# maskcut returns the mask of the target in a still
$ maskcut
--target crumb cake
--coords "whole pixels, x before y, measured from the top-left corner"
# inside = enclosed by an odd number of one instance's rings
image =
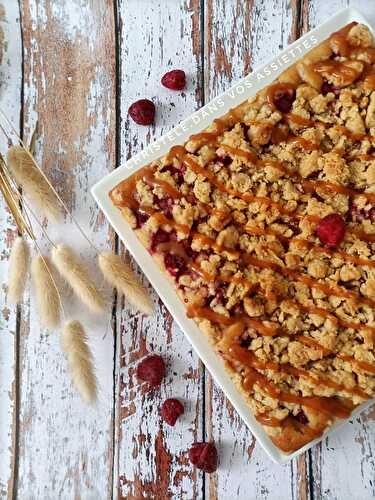
[[[165,157],[141,169],[113,189],[109,196],[136,232],[139,238],[173,282],[189,316],[209,338],[255,416],[278,448],[287,453],[298,449],[319,436],[337,420],[349,418],[353,409],[375,395],[375,317],[375,43],[366,25],[351,23],[332,35],[289,68],[273,83],[213,123],[208,129],[191,137],[185,145],[173,147]]]

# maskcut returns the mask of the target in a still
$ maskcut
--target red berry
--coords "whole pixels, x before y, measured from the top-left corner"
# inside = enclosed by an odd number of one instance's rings
[[[338,247],[344,238],[345,234],[345,224],[344,220],[340,214],[330,214],[323,218],[319,223],[316,231],[319,238],[321,242],[329,247]]]
[[[186,84],[186,76],[184,71],[182,70],[173,70],[168,72],[162,77],[161,82],[163,86],[169,89],[174,90],[182,90],[185,88]]]
[[[277,109],[283,113],[287,113],[291,110],[293,102],[295,99],[295,93],[294,89],[285,89],[287,90],[282,90],[275,92],[275,94],[273,98],[274,105],[275,105]]]
[[[194,443],[189,451],[189,459],[192,464],[205,472],[210,473],[216,471],[218,464],[218,457],[216,448],[213,443],[205,443]]]
[[[171,426],[174,426],[179,416],[184,413],[184,406],[179,400],[174,398],[170,398],[165,401],[164,402],[161,408],[160,414],[164,421]]]
[[[171,275],[176,278],[180,275],[185,273],[186,269],[186,262],[184,258],[175,254],[167,253],[164,258],[164,263],[166,268]]]
[[[335,94],[337,97],[340,93],[340,88],[328,83],[329,82],[324,81],[321,88],[321,92],[324,96],[325,95],[329,92],[331,92]]]
[[[161,243],[165,243],[171,241],[172,234],[160,228],[159,228],[155,234],[154,232],[151,238],[151,242],[150,249],[152,253],[156,251],[157,250],[157,246]]]
[[[129,108],[128,112],[131,117],[137,124],[144,125],[149,125],[154,122],[155,112],[155,106],[153,102],[147,99],[142,99],[133,103]]]
[[[309,421],[306,415],[303,410],[300,410],[296,416],[295,415],[296,420],[302,424],[306,425],[310,422]]]
[[[160,385],[161,381],[165,376],[165,364],[163,358],[157,355],[151,355],[139,363],[137,367],[137,376],[140,380],[148,382],[152,386],[156,386]]]

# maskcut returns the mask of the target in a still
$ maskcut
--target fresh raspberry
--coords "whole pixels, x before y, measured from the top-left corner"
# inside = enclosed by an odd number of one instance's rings
[[[287,113],[291,110],[293,102],[295,99],[295,90],[293,89],[284,89],[286,90],[282,90],[275,92],[273,99],[274,105],[275,105],[277,109],[283,113]]]
[[[168,171],[170,172],[172,176],[176,175],[178,180],[178,183],[179,185],[183,183],[184,181],[184,175],[186,172],[186,166],[182,164],[178,167],[180,168],[177,168],[173,166],[167,166],[162,169],[163,173],[164,171]]]
[[[359,208],[356,204],[352,203],[349,208],[348,215],[350,220],[359,222],[367,218],[366,215],[366,210],[362,208]]]
[[[156,203],[160,209],[161,211],[167,218],[171,219],[173,218],[172,214],[173,210],[174,202],[173,198],[167,197],[166,198],[162,198],[157,200]]]
[[[194,261],[198,256],[199,254],[200,253],[195,251],[191,248],[192,242],[192,238],[190,237],[186,238],[188,239],[180,240],[180,242],[179,242],[184,249],[185,253]]]
[[[297,421],[301,423],[302,424],[306,425],[310,422],[309,421],[306,415],[303,410],[300,410],[295,417]]]
[[[221,287],[217,287],[216,290],[215,298],[219,304],[224,302],[225,293],[224,295],[224,289]]]
[[[149,125],[154,122],[155,112],[155,106],[153,102],[147,99],[142,99],[133,103],[129,108],[128,112],[131,117],[137,124],[142,125]]]
[[[330,92],[334,93],[337,97],[340,93],[340,88],[328,83],[327,81],[324,81],[321,88],[321,92],[324,96],[325,95]]]
[[[157,355],[151,355],[139,363],[137,367],[137,376],[140,380],[148,382],[153,387],[160,385],[161,381],[165,376],[165,365],[164,361],[162,357]]]
[[[186,271],[186,263],[183,257],[174,254],[168,253],[167,253],[164,258],[164,263],[166,268],[172,276],[176,278],[182,274]]]
[[[173,70],[168,72],[162,77],[161,82],[163,86],[169,89],[174,90],[182,90],[185,88],[186,84],[186,76],[184,71],[182,70]]]
[[[193,465],[207,473],[211,473],[217,470],[218,462],[218,457],[216,448],[213,443],[206,443],[203,442],[199,443],[194,443],[191,447],[189,451],[189,460]]]
[[[349,208],[348,215],[349,219],[355,222],[360,222],[366,219],[372,220],[371,221],[371,222],[375,222],[375,207],[372,207],[368,209],[363,208],[359,208],[358,206],[353,203],[352,203]]]
[[[323,218],[319,223],[316,231],[319,238],[321,242],[329,247],[338,247],[344,238],[345,234],[345,224],[344,220],[341,215],[336,213],[334,214],[330,214]]]
[[[160,228],[159,228],[156,233],[153,234],[151,238],[151,252],[155,252],[157,248],[157,246],[161,243],[165,243],[171,241],[171,233],[168,232]]]
[[[149,219],[150,215],[144,212],[139,212],[139,211],[135,213],[137,224],[137,228],[141,228],[145,223]]]
[[[225,166],[229,166],[232,162],[233,161],[231,157],[226,155],[224,156],[219,156],[217,157],[217,161]]]
[[[165,400],[161,408],[160,412],[161,416],[165,422],[171,426],[174,426],[179,416],[184,413],[184,406],[179,400],[174,398],[169,399]]]

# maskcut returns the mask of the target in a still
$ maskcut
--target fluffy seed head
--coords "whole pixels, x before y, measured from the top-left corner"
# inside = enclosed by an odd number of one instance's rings
[[[57,327],[60,321],[60,299],[56,285],[53,280],[51,264],[47,256],[38,255],[33,258],[31,265],[31,274],[36,294],[38,308],[42,325],[47,328],[52,329]]]
[[[88,403],[95,402],[97,395],[97,380],[94,370],[92,354],[87,342],[87,337],[81,322],[74,320],[69,320],[64,326],[61,343],[63,351],[66,353],[73,383],[83,399]]]
[[[25,195],[29,197],[32,203],[50,220],[57,222],[62,219],[62,212],[57,197],[41,171],[28,152],[22,146],[11,146],[8,151],[8,166],[18,184],[23,188]]]
[[[21,237],[17,237],[13,244],[10,256],[9,263],[8,286],[8,299],[10,303],[15,304],[21,300],[26,284],[29,265],[29,247],[25,240]]]
[[[100,268],[105,279],[121,293],[125,295],[126,298],[135,308],[148,315],[152,314],[153,310],[153,306],[147,291],[135,275],[130,266],[117,255],[110,252],[104,252],[99,255],[98,261]]]
[[[100,313],[104,311],[105,307],[105,301],[102,295],[90,277],[85,265],[76,253],[69,247],[65,245],[58,245],[52,249],[52,261],[61,275],[70,285],[78,298],[94,313]]]

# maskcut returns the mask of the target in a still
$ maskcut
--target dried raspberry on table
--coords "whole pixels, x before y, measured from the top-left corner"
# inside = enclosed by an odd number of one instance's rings
[[[192,464],[203,471],[207,473],[212,473],[216,471],[218,464],[218,456],[215,444],[211,443],[198,442],[193,444],[189,451],[189,459]]]
[[[164,361],[162,357],[158,355],[151,355],[139,363],[137,367],[137,376],[140,380],[148,382],[153,387],[160,385],[161,382],[165,376],[165,365]]]
[[[137,124],[142,125],[149,125],[154,122],[155,114],[155,106],[153,102],[147,99],[142,99],[133,103],[129,108],[128,112],[130,116]]]
[[[160,413],[162,418],[165,422],[171,426],[174,426],[177,420],[184,412],[184,406],[179,400],[174,398],[170,398],[163,402]]]
[[[173,70],[168,72],[162,77],[161,82],[163,86],[169,89],[174,90],[182,90],[185,88],[186,84],[186,76],[184,71],[179,69],[177,70]]]

